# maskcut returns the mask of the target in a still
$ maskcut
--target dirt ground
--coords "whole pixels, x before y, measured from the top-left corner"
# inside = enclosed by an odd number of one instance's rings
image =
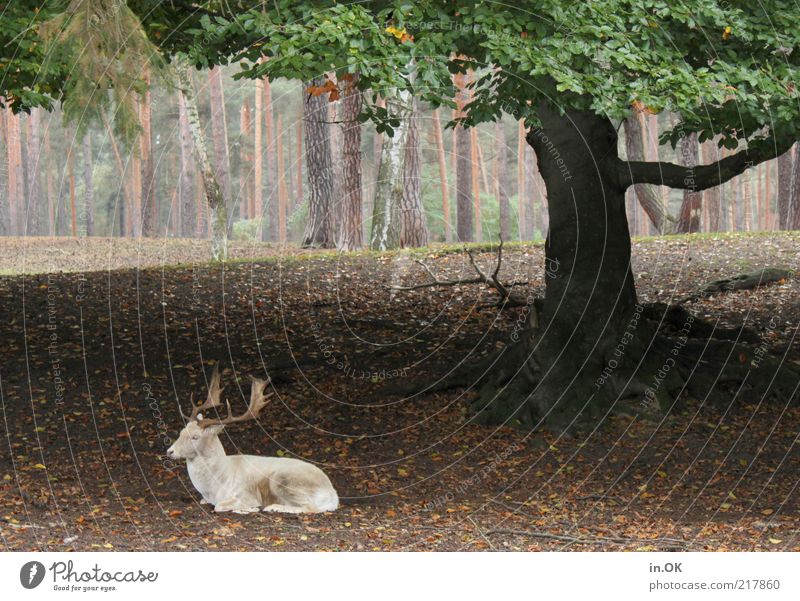
[[[0,288],[0,321],[3,325],[0,371],[0,539],[7,550],[800,550],[800,412],[796,398],[778,405],[733,389],[727,405],[686,398],[676,412],[662,419],[638,413],[636,403],[622,404],[593,429],[573,435],[476,425],[466,408],[472,389],[404,396],[386,393],[399,383],[438,380],[459,362],[472,362],[508,342],[520,312],[488,307],[494,293],[472,286],[391,293],[384,285],[423,282],[426,275],[412,259],[421,257],[442,277],[472,276],[465,254],[442,248],[423,253],[354,254],[289,252],[263,245],[233,244],[233,257],[265,257],[255,262],[233,261],[222,267],[204,263],[208,244],[196,241],[0,240],[0,274]],[[248,374],[271,375],[277,395],[258,422],[233,426],[222,438],[227,452],[295,456],[318,463],[329,475],[344,502],[338,511],[322,515],[215,514],[191,487],[184,465],[171,465],[163,454],[183,424],[177,409],[204,395],[212,363],[221,363],[226,397],[243,409]],[[683,236],[636,241],[633,267],[642,302],[681,299],[711,280],[769,266],[800,270],[800,234]],[[765,288],[723,294],[687,304],[687,308],[724,326],[745,323],[760,334],[768,352],[800,364],[800,279],[793,277]],[[525,293],[543,295],[543,248],[536,245],[510,245],[502,273],[505,280],[530,280]],[[486,249],[475,256],[488,266],[495,254]]]

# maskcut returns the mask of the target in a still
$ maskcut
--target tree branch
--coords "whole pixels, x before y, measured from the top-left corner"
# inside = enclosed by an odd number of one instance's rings
[[[792,147],[795,141],[789,139],[778,141],[769,137],[754,148],[747,148],[711,164],[687,167],[668,162],[624,161],[618,158],[617,169],[620,184],[626,187],[637,184],[645,184],[662,185],[674,188],[700,191],[716,186],[729,180],[753,166],[781,155]]]

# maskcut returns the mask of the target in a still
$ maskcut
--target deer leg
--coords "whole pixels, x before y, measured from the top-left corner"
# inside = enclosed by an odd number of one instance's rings
[[[300,513],[304,513],[307,511],[302,507],[280,504],[272,504],[264,507],[262,511],[269,512],[274,512],[293,513],[295,514]]]
[[[226,512],[231,511],[235,513],[247,513],[256,512],[260,509],[257,507],[250,507],[244,506],[238,498],[231,498],[216,504],[214,508],[215,512]]]

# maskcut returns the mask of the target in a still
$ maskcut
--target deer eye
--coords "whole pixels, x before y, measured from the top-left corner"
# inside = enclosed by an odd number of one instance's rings
[[[200,436],[198,435],[194,435],[190,438],[193,440],[199,440]]]

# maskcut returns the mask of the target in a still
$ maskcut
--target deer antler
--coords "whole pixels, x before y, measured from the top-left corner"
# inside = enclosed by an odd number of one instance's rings
[[[205,418],[198,421],[198,425],[203,428],[214,425],[225,425],[233,423],[257,419],[258,415],[266,405],[273,394],[273,392],[263,393],[269,381],[251,377],[252,383],[250,401],[247,410],[242,414],[237,416],[233,416],[229,402],[226,402],[227,408],[227,417],[223,419]]]
[[[196,406],[192,403],[192,410],[190,416],[186,416],[179,405],[181,416],[187,421],[194,421],[200,413],[213,408],[221,406],[220,394],[221,396],[219,366],[216,365],[213,372],[209,386],[208,396],[205,402],[200,405]]]

